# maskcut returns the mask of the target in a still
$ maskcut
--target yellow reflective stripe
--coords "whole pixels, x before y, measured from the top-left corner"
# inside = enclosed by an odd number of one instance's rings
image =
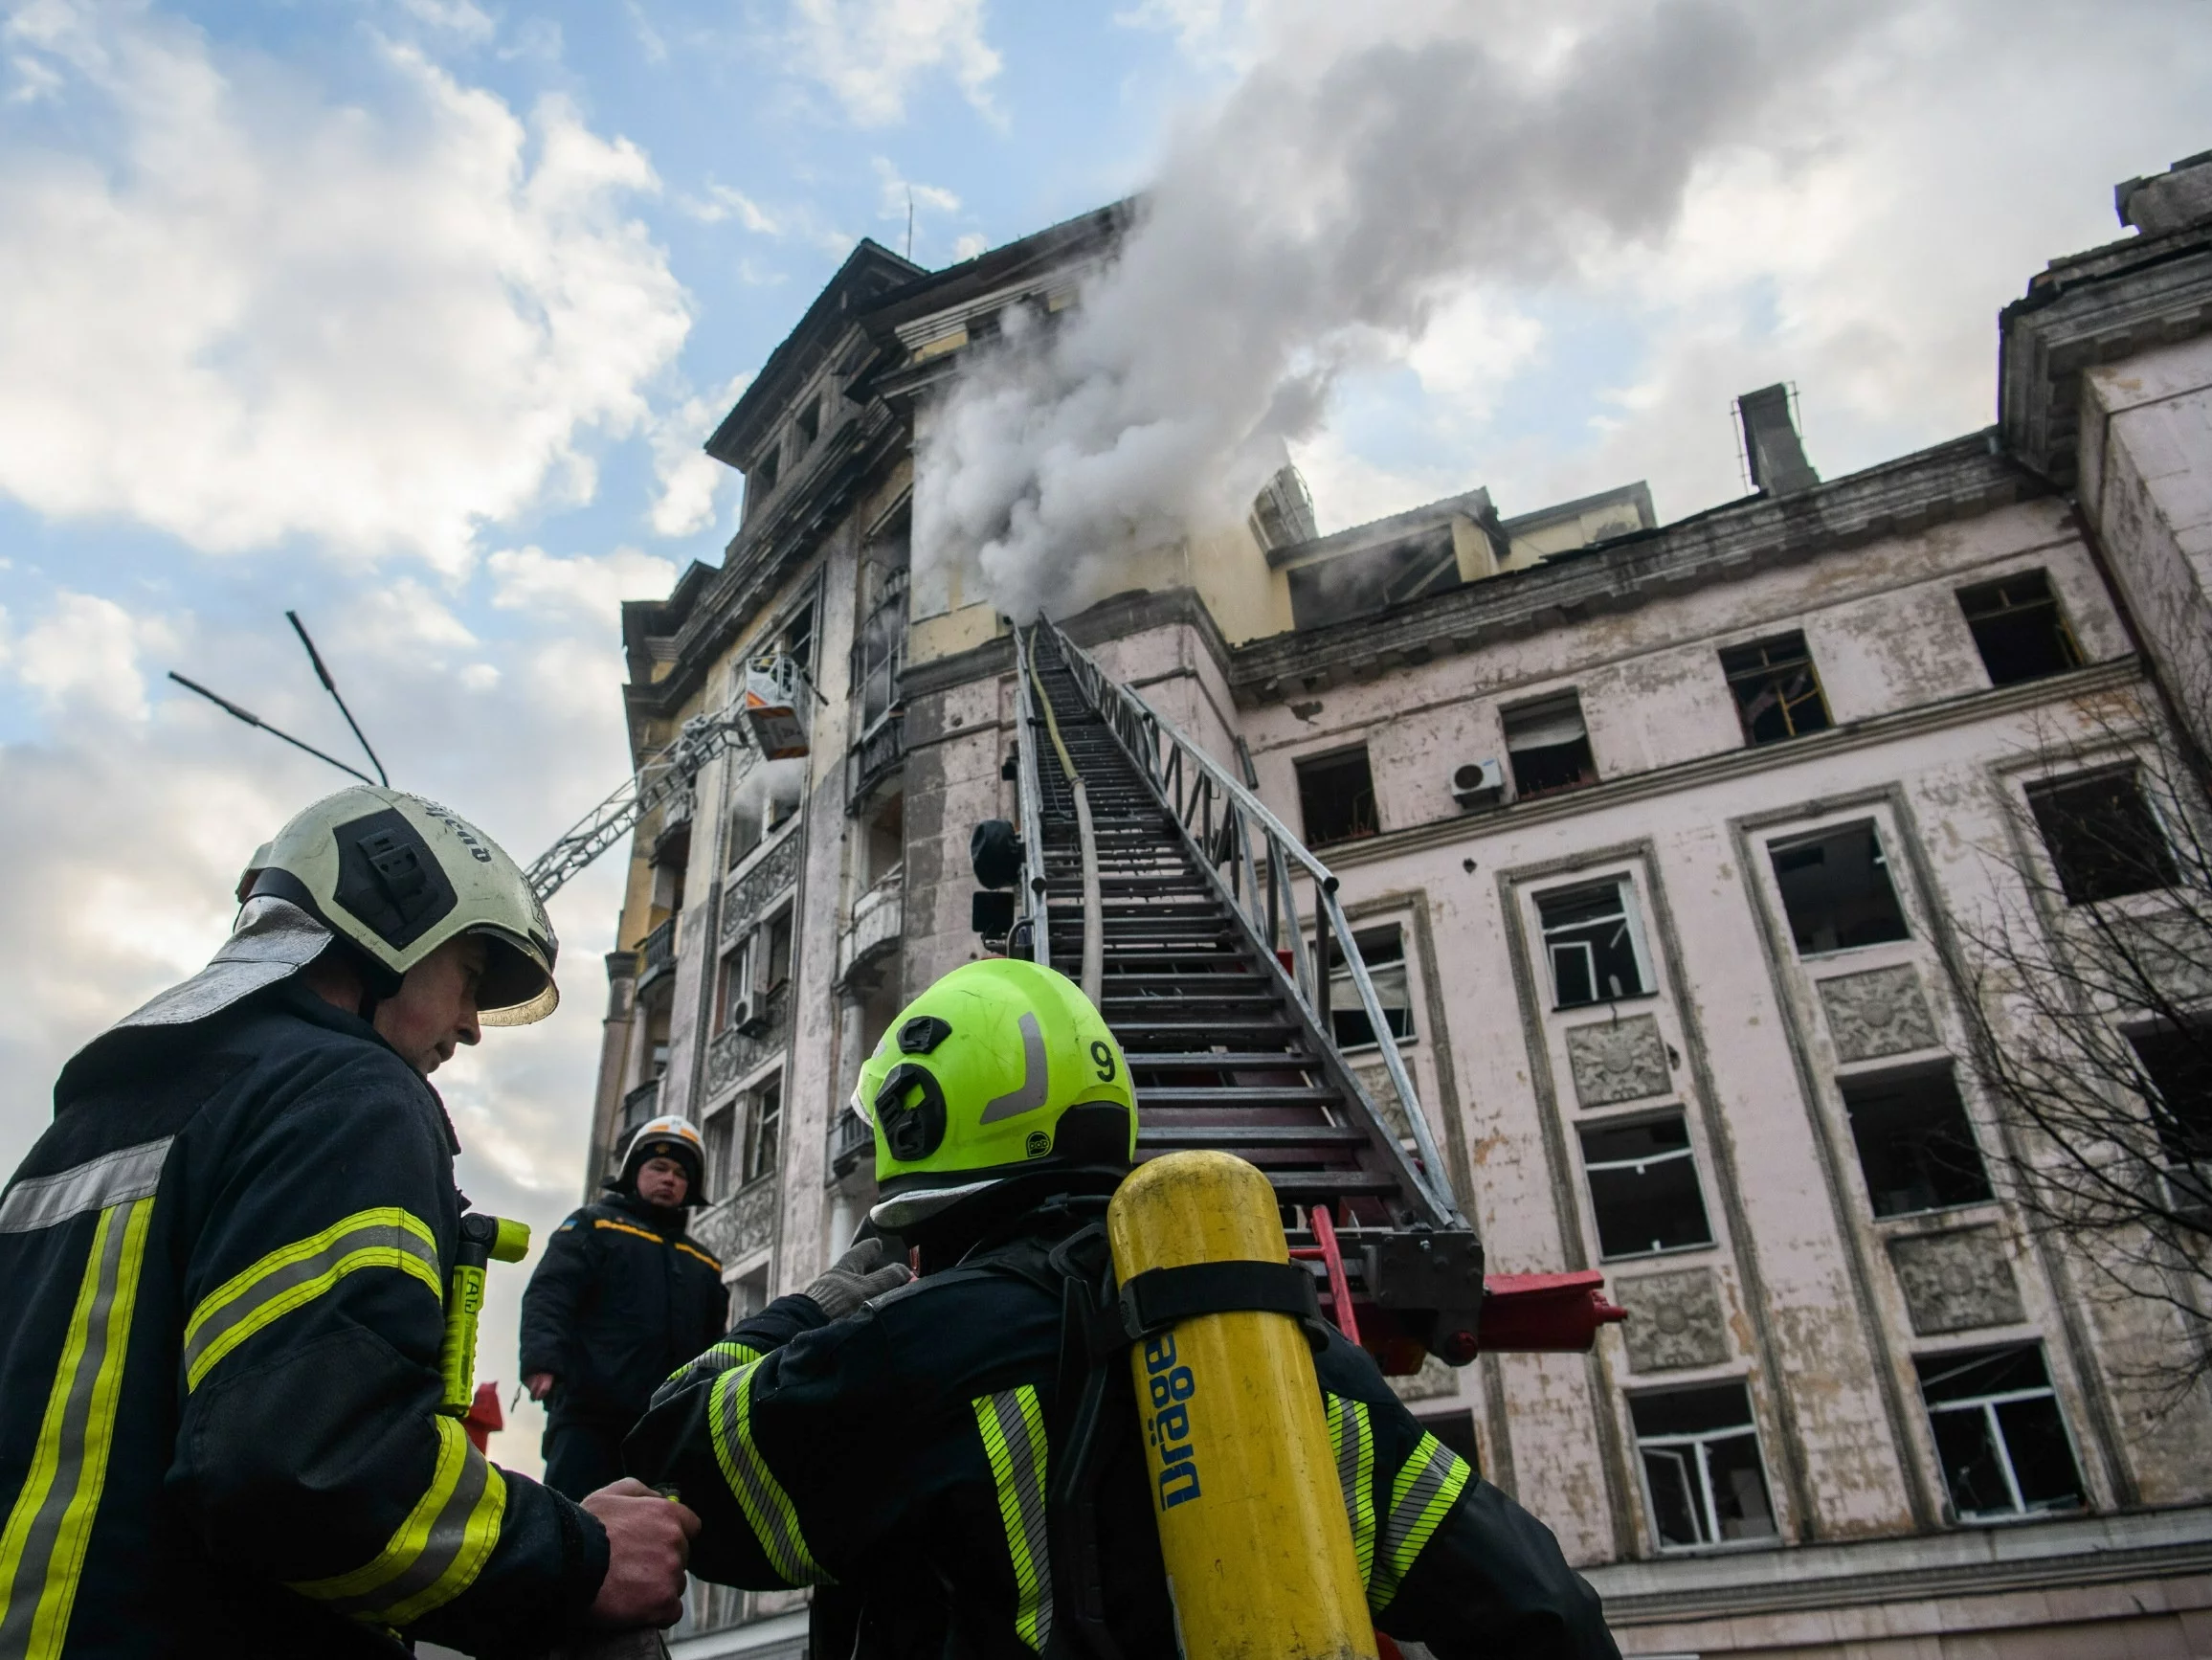
[[[1013,1391],[975,1399],[972,1404],[993,1472],[1017,1588],[1016,1626],[1017,1636],[1030,1649],[1041,1653],[1050,1637],[1053,1611],[1045,1502],[1048,1490],[1046,1434],[1035,1388],[1024,1384]]]
[[[0,1654],[49,1660],[61,1653],[108,1465],[132,1316],[154,1200],[146,1196],[101,1211],[28,1475],[0,1535]]]
[[[1373,1493],[1374,1451],[1372,1433],[1366,1406],[1361,1402],[1330,1395],[1326,1396],[1329,1430],[1363,1588],[1372,1587],[1375,1523]]]
[[[668,1243],[661,1235],[645,1229],[614,1221],[595,1219],[593,1224],[595,1228],[625,1233],[661,1245]]]
[[[789,1586],[836,1582],[808,1550],[793,1504],[762,1457],[752,1436],[750,1391],[758,1361],[731,1369],[713,1388],[709,1398],[709,1434],[717,1462],[771,1567]]]
[[[752,1364],[764,1357],[764,1353],[739,1341],[726,1339],[713,1345],[670,1374],[661,1388],[681,1382],[688,1382],[698,1376],[724,1371],[736,1366]]]
[[[431,1421],[439,1442],[431,1483],[378,1556],[359,1569],[320,1580],[290,1582],[290,1588],[354,1619],[381,1626],[402,1626],[452,1600],[474,1582],[498,1542],[505,1496],[503,1478],[474,1447],[458,1421],[438,1416]]]
[[[676,1249],[694,1257],[719,1274],[722,1269],[722,1265],[718,1260],[684,1241],[680,1240],[671,1242]]]
[[[443,1302],[435,1237],[427,1224],[401,1208],[381,1207],[358,1212],[309,1237],[266,1255],[203,1298],[187,1325],[184,1343],[188,1389],[195,1389],[213,1366],[255,1333],[330,1290],[345,1275],[363,1268],[393,1268],[414,1277]]]
[[[1371,1592],[1371,1607],[1379,1612],[1393,1598],[1425,1544],[1463,1489],[1470,1473],[1466,1464],[1431,1435],[1425,1433],[1394,1480],[1391,1510],[1384,1530],[1375,1585]]]

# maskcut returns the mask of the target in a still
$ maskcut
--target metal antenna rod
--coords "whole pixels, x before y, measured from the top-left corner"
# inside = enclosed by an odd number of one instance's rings
[[[252,727],[261,729],[369,784],[376,782],[359,770],[267,723],[250,711],[175,671],[168,671],[168,678],[214,704],[238,720]]]
[[[377,772],[379,781],[388,789],[391,785],[386,770],[339,692],[313,641],[296,611],[288,610],[285,614],[306,650],[317,676],[333,700]]]

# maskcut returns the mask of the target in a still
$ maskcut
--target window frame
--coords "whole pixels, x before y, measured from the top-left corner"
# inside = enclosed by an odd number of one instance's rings
[[[1588,787],[1601,781],[1578,687],[1572,687],[1499,708],[1501,735],[1516,801],[1539,799]],[[1579,774],[1571,780],[1538,785],[1524,784],[1518,755],[1537,751],[1548,754],[1578,747],[1580,751]],[[1525,744],[1516,749],[1513,730],[1515,721],[1530,723],[1548,718],[1557,719],[1571,709],[1579,733],[1566,742],[1541,745]]]
[[[1531,890],[1535,918],[1537,943],[1551,985],[1553,1014],[1658,996],[1660,991],[1655,963],[1644,935],[1633,875],[1622,871],[1614,876],[1571,880],[1557,886]],[[1559,902],[1609,886],[1617,893],[1630,954],[1640,983],[1636,990],[1623,990],[1618,997],[1606,996],[1598,985],[1594,950],[1584,945],[1593,997],[1578,1002],[1565,1002],[1552,937],[1554,926],[1546,920],[1544,909],[1546,901]],[[1562,930],[1599,927],[1605,918],[1557,925]]]
[[[1599,1263],[1642,1261],[1719,1248],[1721,1242],[1712,1225],[1712,1210],[1705,1199],[1703,1172],[1687,1105],[1677,1104],[1603,1116],[1575,1125],[1575,1150],[1580,1165]],[[1593,1178],[1598,1172],[1635,1169],[1640,1175],[1651,1165],[1687,1162],[1705,1239],[1633,1250],[1608,1250],[1600,1214],[1600,1200]],[[1589,1137],[1624,1130],[1632,1130],[1669,1122],[1681,1125],[1684,1146],[1642,1157],[1593,1160],[1590,1156]]]
[[[1394,977],[1401,993],[1406,1030],[1401,1034],[1393,1029],[1393,1039],[1401,1049],[1420,1042],[1419,1022],[1416,1016],[1405,925],[1395,920],[1363,929],[1355,926],[1352,931],[1388,1021],[1395,1009],[1383,996],[1385,982]],[[1339,966],[1329,968],[1330,1039],[1341,1051],[1380,1050],[1380,1042],[1371,1030],[1366,1040],[1349,1041],[1336,1033],[1338,1018],[1350,1015],[1366,1020],[1349,969],[1331,944]],[[1396,954],[1377,961],[1370,955],[1369,945],[1388,933],[1396,944]]]
[[[1855,1162],[1868,1201],[1868,1216],[1878,1223],[1927,1218],[1951,1212],[1987,1206],[1997,1201],[1996,1187],[1990,1176],[1990,1157],[1983,1149],[1955,1063],[1868,1068],[1841,1075],[1835,1081]],[[1853,1102],[1853,1094],[1908,1088],[1932,1081],[1948,1085],[1984,1189],[1978,1197],[1945,1200],[1912,1208],[1886,1211],[1880,1208],[1880,1195],[1867,1169],[1865,1146]]]
[[[2004,1525],[2088,1511],[2090,1499],[2074,1433],[2051,1375],[2046,1348],[2040,1337],[2019,1342],[1989,1344],[1912,1356],[1923,1409],[1944,1486],[1945,1503],[1955,1520],[1962,1525]],[[2071,1504],[2026,1505],[2022,1497],[2014,1456],[1998,1407],[2048,1400],[2071,1465],[2075,1490]],[[1986,1443],[1996,1453],[2000,1471],[2012,1503],[2008,1510],[1965,1510],[1960,1506],[1934,1421],[1938,1412],[1961,1414],[1979,1411]],[[1970,1366],[1996,1356],[2034,1352],[2044,1380],[2040,1386],[1995,1391],[1939,1403],[1926,1398],[1930,1382],[1925,1367]]]
[[[1768,839],[1763,844],[1768,869],[1793,952],[1799,962],[1824,961],[1850,952],[1872,950],[1911,943],[1916,936],[1911,917],[1895,876],[1881,819],[1871,815],[1823,824],[1813,830],[1794,831]],[[1904,931],[1894,938],[1838,945],[1808,950],[1799,943],[1798,919],[1790,904],[1790,889],[1778,861],[1786,855],[1840,839],[1843,834],[1863,829],[1873,844],[1872,868],[1879,871],[1898,925]]]
[[[2176,838],[2155,796],[2144,784],[2141,762],[2131,758],[2103,766],[2090,766],[2060,775],[2048,774],[2022,780],[2022,798],[2040,848],[2067,910],[2167,891],[2179,884],[2180,875],[2175,857]],[[2157,855],[2163,865],[2162,880],[2116,892],[2085,892],[2077,898],[2069,882],[2070,862],[2061,856],[2038,805],[2039,799],[2050,799],[2065,791],[2088,788],[2104,780],[2126,780],[2156,840]]]
[[[2074,634],[2059,594],[2046,567],[2033,567],[1955,589],[1955,596],[1992,687],[2020,684],[2082,668],[2087,660]],[[1978,625],[2017,618],[2036,609],[2047,609],[2051,613],[2052,634],[2064,661],[2059,666],[2000,680],[1990,661],[1990,652]],[[2031,579],[2041,584],[2044,592],[2041,604],[2006,605],[1977,614],[1969,600],[1994,593],[2003,598],[2006,586],[2023,583]]]
[[[1826,702],[1823,683],[1803,629],[1792,629],[1719,648],[1718,658],[1747,748],[1763,748],[1833,729],[1837,723]],[[1780,734],[1762,738],[1754,733],[1749,701],[1738,688],[1774,678],[1798,666],[1800,662],[1811,684],[1810,697],[1799,697],[1794,704],[1776,688],[1776,699],[1787,729]],[[1771,656],[1773,649],[1795,639],[1801,655],[1799,659],[1731,666],[1731,660],[1754,651]],[[1820,725],[1799,728],[1793,711],[1809,704],[1820,710]]]
[[[1739,1377],[1673,1388],[1636,1390],[1626,1396],[1639,1481],[1643,1491],[1646,1521],[1659,1553],[1669,1556],[1776,1548],[1782,1546],[1781,1517],[1775,1501],[1775,1489],[1747,1380]],[[1732,1539],[1723,1538],[1709,1448],[1713,1442],[1750,1440],[1764,1494],[1771,1531],[1764,1535]],[[1715,1394],[1732,1387],[1742,1398],[1744,1422],[1722,1428],[1646,1434],[1636,1424],[1635,1407],[1640,1402],[1697,1394]],[[1685,1481],[1686,1495],[1699,1499],[1702,1514],[1692,1514],[1693,1525],[1701,1525],[1709,1537],[1688,1543],[1668,1542],[1663,1529],[1648,1459],[1653,1452],[1680,1456],[1678,1449],[1689,1449],[1697,1478],[1694,1490]]]
[[[778,1068],[745,1090],[745,1119],[738,1192],[780,1174],[783,1146],[783,1072]],[[760,1155],[764,1124],[767,1128],[768,1157],[764,1164]],[[763,1111],[764,1098],[769,1104],[769,1110]]]
[[[1379,809],[1379,793],[1376,787],[1372,754],[1364,738],[1360,742],[1293,757],[1293,771],[1299,797],[1300,833],[1303,844],[1310,849],[1367,840],[1382,833]],[[1307,780],[1310,774],[1334,766],[1346,765],[1356,757],[1366,774],[1365,799],[1369,818],[1367,828],[1360,828],[1359,796],[1355,792],[1349,819],[1352,828],[1342,835],[1320,841],[1315,839],[1307,808]]]

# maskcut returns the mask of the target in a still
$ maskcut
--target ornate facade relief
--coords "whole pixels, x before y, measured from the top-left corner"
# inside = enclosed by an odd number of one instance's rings
[[[1717,1364],[1731,1358],[1732,1347],[1717,1282],[1710,1269],[1699,1268],[1637,1277],[1617,1282],[1616,1294],[1631,1314],[1623,1330],[1631,1368],[1641,1374]]]
[[[1938,1046],[1940,1042],[1915,970],[1908,964],[1820,980],[1818,985],[1839,1059],[1851,1062]]]
[[[698,1215],[690,1231],[703,1247],[722,1261],[726,1268],[772,1243],[779,1190],[778,1178],[771,1176],[756,1181],[726,1201]]]
[[[704,1092],[709,1099],[784,1049],[790,997],[788,985],[771,992],[766,1005],[766,1027],[755,1036],[731,1027],[718,1034],[708,1044],[705,1060]]]
[[[1625,1102],[1666,1093],[1672,1086],[1665,1047],[1654,1016],[1641,1015],[1631,1019],[1580,1025],[1567,1030],[1566,1043],[1576,1097],[1583,1108],[1591,1108]]]
[[[1892,1239],[1888,1250],[1905,1295],[1914,1334],[1930,1335],[1986,1327],[2017,1325],[2026,1317],[2000,1236],[1992,1226]]]
[[[795,829],[786,832],[780,841],[726,888],[723,907],[721,935],[725,947],[756,921],[762,908],[796,881],[801,841]]]

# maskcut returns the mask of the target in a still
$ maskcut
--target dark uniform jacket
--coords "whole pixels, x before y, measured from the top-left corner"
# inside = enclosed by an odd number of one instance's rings
[[[367,1024],[287,984],[187,1028],[120,1028],[76,1058],[56,1087],[56,1115],[0,1199],[0,1655],[397,1655],[392,1627],[481,1653],[541,1648],[581,1619],[607,1569],[604,1530],[566,1499],[489,1465],[438,1405],[445,1299],[459,1214],[450,1128],[436,1093]]]
[[[841,1585],[816,1601],[816,1654],[1013,1659],[1045,1652],[1055,1626],[1051,1538],[1039,1501],[1058,1464],[1061,1305],[1047,1285],[1014,1273],[955,1271],[916,1281],[831,1324],[806,1297],[779,1298],[670,1381],[624,1447],[632,1474],[675,1487],[704,1522],[690,1560],[698,1576],[749,1588]],[[1418,1425],[1362,1351],[1333,1335],[1316,1363],[1363,1580],[1377,1626],[1451,1660],[1619,1660],[1594,1591],[1566,1564],[1551,1533]],[[1177,1653],[1134,1404],[1124,1391],[1094,1521],[1106,1624],[1127,1660]],[[824,1608],[833,1604],[860,1611],[857,1637],[822,1644]],[[1043,1257],[1041,1244],[1026,1240],[979,1259],[985,1265]]]
[[[558,1381],[548,1406],[554,1422],[582,1419],[626,1427],[644,1412],[655,1387],[726,1332],[729,1298],[716,1259],[683,1237],[682,1213],[613,1193],[572,1213],[552,1236],[524,1297],[521,1332],[521,1375],[551,1373]]]

